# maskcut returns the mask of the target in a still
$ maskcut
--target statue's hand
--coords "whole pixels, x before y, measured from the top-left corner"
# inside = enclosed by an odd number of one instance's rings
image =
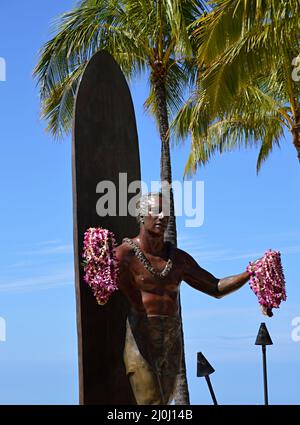
[[[262,260],[263,257],[259,257],[261,258],[258,258],[252,261],[250,261],[247,267],[247,269],[248,273],[253,274],[254,270],[253,270],[258,262]]]

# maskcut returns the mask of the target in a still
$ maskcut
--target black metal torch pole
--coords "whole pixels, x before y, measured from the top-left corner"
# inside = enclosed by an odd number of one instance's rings
[[[214,405],[218,405],[214,391],[211,383],[210,378],[209,376],[205,376],[206,381],[212,398]]]
[[[263,366],[263,370],[264,388],[264,395],[265,405],[267,405],[269,404],[268,399],[268,392],[267,375],[267,371],[266,354],[266,346],[264,345],[262,345]]]

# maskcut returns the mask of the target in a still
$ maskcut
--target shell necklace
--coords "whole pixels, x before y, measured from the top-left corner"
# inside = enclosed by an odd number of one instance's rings
[[[149,260],[148,260],[143,252],[137,244],[130,239],[129,238],[125,238],[124,237],[123,242],[127,243],[133,250],[135,255],[148,271],[154,276],[160,278],[164,278],[168,275],[171,270],[173,266],[172,260],[169,258],[163,270],[160,272],[154,269]]]

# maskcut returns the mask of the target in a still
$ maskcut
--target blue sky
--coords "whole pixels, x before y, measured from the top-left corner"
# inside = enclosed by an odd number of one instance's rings
[[[18,4],[8,2],[0,4],[0,57],[5,59],[7,67],[7,82],[0,82],[0,186],[2,201],[0,216],[1,229],[0,282],[0,316],[6,320],[6,342],[0,342],[0,404],[76,404],[78,400],[76,327],[72,240],[71,139],[56,143],[45,131],[45,123],[39,120],[39,102],[37,89],[32,78],[32,70],[37,60],[39,47],[49,38],[50,23],[54,17],[74,5],[74,1],[61,2],[29,0]],[[267,248],[280,249],[286,276],[288,299],[271,319],[261,315],[255,297],[247,285],[237,292],[220,300],[213,299],[182,284],[182,298],[187,364],[192,404],[211,404],[210,398],[204,381],[196,377],[196,353],[201,350],[217,371],[211,378],[220,404],[261,404],[263,399],[261,360],[260,348],[253,345],[261,321],[266,322],[274,343],[268,350],[269,398],[272,404],[299,404],[300,369],[299,365],[300,343],[292,340],[292,319],[300,316],[298,264],[300,255],[299,196],[300,167],[288,133],[280,148],[276,149],[257,177],[255,170],[257,150],[240,151],[216,157],[205,169],[201,169],[193,179],[205,182],[205,223],[199,228],[186,228],[183,216],[178,219],[179,246],[193,255],[201,265],[219,278],[243,271],[249,261],[262,255]],[[135,80],[131,86],[138,128],[143,179],[147,182],[159,179],[159,140],[154,121],[142,111],[148,88],[144,80]],[[187,143],[172,150],[173,178],[181,181],[189,147]]]

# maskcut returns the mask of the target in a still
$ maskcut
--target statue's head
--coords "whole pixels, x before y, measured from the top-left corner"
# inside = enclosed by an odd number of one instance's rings
[[[137,219],[141,226],[143,226],[147,230],[158,235],[163,234],[167,226],[169,219],[170,211],[168,198],[160,192],[151,192],[141,196],[137,203]]]

